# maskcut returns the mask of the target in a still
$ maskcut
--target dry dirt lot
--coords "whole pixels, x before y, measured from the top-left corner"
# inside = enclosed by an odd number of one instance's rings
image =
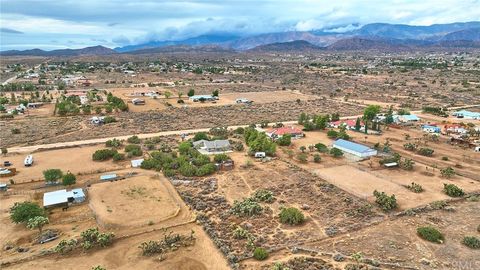
[[[43,180],[43,171],[50,169],[60,169],[64,172],[70,171],[75,174],[81,173],[85,174],[99,171],[100,172],[125,168],[123,163],[114,163],[110,161],[104,162],[98,162],[92,161],[92,155],[96,150],[105,148],[101,145],[94,146],[87,146],[61,149],[36,152],[32,154],[34,159],[34,164],[29,167],[24,167],[24,160],[27,154],[9,154],[6,156],[1,156],[2,165],[5,160],[12,162],[18,173],[14,176],[9,178],[13,179],[16,183],[23,183],[32,181]]]
[[[154,176],[146,175],[142,175],[119,181],[100,183],[92,186],[89,190],[90,201],[89,204],[97,218],[97,222],[106,228],[131,227],[145,226],[149,223],[156,224],[177,217],[181,209],[171,188],[169,183],[162,177],[155,178]]]

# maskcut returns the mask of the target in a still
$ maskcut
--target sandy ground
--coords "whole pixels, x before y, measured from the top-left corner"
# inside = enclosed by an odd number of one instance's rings
[[[3,166],[3,161],[9,160],[17,170],[17,174],[15,176],[3,179],[12,179],[17,183],[22,183],[34,180],[43,180],[43,170],[58,168],[65,172],[69,171],[75,174],[82,173],[92,173],[98,171],[105,171],[124,168],[121,164],[115,163],[111,161],[99,162],[92,161],[92,155],[96,150],[106,148],[102,145],[95,146],[86,146],[62,149],[44,151],[33,153],[34,163],[31,167],[24,167],[24,160],[27,154],[15,154],[11,153],[6,156],[1,156],[0,161]]]
[[[94,266],[99,265],[108,269],[147,269],[204,270],[208,269],[219,270],[229,269],[226,261],[207,236],[203,231],[200,226],[193,224],[189,224],[173,229],[174,233],[190,234],[191,230],[195,230],[196,241],[195,245],[185,248],[181,248],[177,251],[167,254],[165,260],[161,261],[157,260],[158,256],[147,257],[141,256],[141,251],[138,247],[142,241],[157,240],[163,238],[163,233],[159,231],[119,240],[115,242],[113,246],[109,248],[86,252],[78,251],[78,254],[67,256],[54,256],[41,258],[17,265],[13,265],[5,269],[57,269],[60,264],[62,269],[90,269]]]
[[[90,206],[95,213],[98,222],[108,228],[136,226],[146,226],[149,222],[158,223],[165,220],[173,218],[179,213],[180,207],[170,193],[172,192],[167,185],[166,181],[163,177],[159,178],[153,178],[144,174],[143,176],[134,177],[119,181],[100,183],[92,186],[89,190],[90,202]]]

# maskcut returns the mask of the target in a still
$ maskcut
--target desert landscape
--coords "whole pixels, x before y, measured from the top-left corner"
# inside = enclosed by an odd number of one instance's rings
[[[387,269],[422,270],[480,270],[480,67],[479,22],[471,22],[425,25],[375,23],[349,26],[344,29],[301,30],[234,37],[218,35],[179,40],[167,40],[119,46],[54,49],[0,50],[0,269],[160,269],[365,270]],[[23,35],[2,27],[2,35]]]

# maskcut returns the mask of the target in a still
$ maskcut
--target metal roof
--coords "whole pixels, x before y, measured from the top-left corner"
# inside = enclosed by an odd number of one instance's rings
[[[192,143],[195,147],[199,145],[204,145],[202,146],[208,149],[215,149],[226,148],[230,147],[230,144],[228,140],[217,140],[213,141],[202,140],[198,141]]]
[[[59,204],[68,202],[68,198],[84,198],[85,196],[83,189],[79,188],[68,191],[66,189],[50,192],[44,193],[43,198],[43,206],[45,207]]]
[[[107,174],[105,175],[101,175],[100,178],[102,180],[107,180],[114,179],[118,176],[115,174]]]
[[[342,147],[356,152],[361,153],[373,151],[375,150],[364,145],[341,139],[336,140],[333,145],[335,147]]]
[[[138,159],[134,160],[131,160],[131,166],[137,168],[135,167],[140,167],[144,160],[145,159]]]
[[[402,115],[399,117],[403,117],[401,118],[411,121],[417,121],[421,119],[417,116],[413,114],[409,114],[411,115]]]

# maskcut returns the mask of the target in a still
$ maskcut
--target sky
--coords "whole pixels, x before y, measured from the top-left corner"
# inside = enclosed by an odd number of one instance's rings
[[[244,0],[142,0],[0,0],[0,50],[41,48],[48,50],[66,48],[80,48],[88,46],[101,45],[112,48],[120,46],[144,43],[150,41],[179,40],[204,34],[223,33],[246,36],[264,33],[292,31],[305,31],[321,29],[332,29],[336,31],[348,31],[365,24],[377,22],[418,25],[426,25],[457,22],[480,21],[480,0],[342,0],[338,1],[326,0]]]

